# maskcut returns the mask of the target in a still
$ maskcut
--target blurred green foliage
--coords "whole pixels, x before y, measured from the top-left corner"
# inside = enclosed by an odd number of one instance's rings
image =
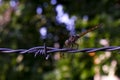
[[[103,0],[99,1],[95,0],[58,0],[56,4],[52,5],[49,0],[20,0],[19,5],[15,8],[17,9],[12,9],[9,4],[9,0],[5,0],[7,1],[3,1],[0,5],[0,47],[5,47],[14,49],[25,48],[27,49],[32,47],[37,46],[43,45],[43,41],[40,36],[39,29],[44,26],[47,27],[48,31],[48,36],[46,40],[47,46],[49,46],[53,47],[55,43],[59,43],[60,44],[60,48],[62,48],[64,44],[64,42],[69,36],[69,31],[65,28],[65,24],[61,24],[57,22],[56,17],[57,14],[55,10],[56,6],[59,4],[63,5],[63,8],[65,12],[69,14],[70,18],[72,16],[76,16],[77,18],[76,22],[75,23],[75,28],[77,33],[81,33],[82,29],[88,29],[100,23],[104,23],[104,26],[95,31],[90,33],[91,36],[87,35],[79,40],[78,39],[79,46],[80,44],[80,49],[84,48],[99,47],[104,47],[98,42],[102,39],[104,39],[108,40],[109,44],[110,45],[115,46],[119,46],[120,42],[119,33],[120,27],[120,1],[118,0]],[[54,80],[93,80],[95,73],[96,75],[95,67],[98,66],[100,70],[101,71],[99,71],[101,75],[105,74],[109,74],[103,71],[102,67],[105,65],[110,65],[113,60],[117,61],[117,64],[115,73],[119,78],[120,76],[120,71],[119,73],[120,67],[120,56],[117,51],[113,51],[108,58],[104,57],[105,58],[98,63],[95,59],[99,59],[100,56],[105,54],[105,52],[98,52],[89,54],[85,53],[78,53],[74,55],[72,55],[68,53],[65,54],[69,54],[64,58],[61,58],[59,54],[60,53],[56,53],[52,55],[51,56],[48,60],[45,60],[43,56],[39,56],[39,54],[35,59],[33,54],[23,54],[25,55],[17,54],[5,54],[1,53],[0,56],[0,80]],[[42,7],[43,13],[38,15],[36,12],[36,9],[38,6]],[[87,16],[89,17],[88,21],[85,24],[82,17]],[[10,19],[11,20],[6,21],[4,18],[9,15]],[[55,59],[55,55],[56,56],[60,57],[60,58]],[[8,10],[8,14],[4,14],[7,12]]]

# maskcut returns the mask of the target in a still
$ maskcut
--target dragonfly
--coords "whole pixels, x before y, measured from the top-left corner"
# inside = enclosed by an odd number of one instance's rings
[[[76,43],[77,40],[86,34],[97,29],[98,28],[102,26],[102,24],[100,24],[96,25],[96,26],[89,29],[84,32],[80,33],[82,34],[71,35],[65,42],[65,47],[70,48],[71,48],[75,45],[77,45],[77,49],[79,45]]]

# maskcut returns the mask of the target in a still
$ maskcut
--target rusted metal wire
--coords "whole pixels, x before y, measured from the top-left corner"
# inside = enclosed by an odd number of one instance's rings
[[[99,48],[91,48],[79,49],[81,50],[77,49],[68,48],[64,48],[58,49],[60,48],[47,47],[44,43],[44,46],[32,47],[34,48],[26,49],[17,49],[17,50],[6,48],[0,48],[0,52],[3,53],[15,53],[24,54],[28,53],[28,54],[32,53],[36,55],[33,56],[40,55],[44,55],[46,58],[47,60],[49,57],[50,53],[61,52],[74,53],[85,52],[89,53],[92,52],[103,51],[107,51],[120,50],[120,46],[111,46]]]

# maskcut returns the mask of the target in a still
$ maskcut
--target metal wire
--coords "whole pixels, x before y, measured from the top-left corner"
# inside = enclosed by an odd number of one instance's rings
[[[60,52],[75,53],[84,52],[91,53],[89,52],[103,51],[107,51],[120,50],[120,46],[111,46],[99,48],[88,48],[82,49],[78,50],[80,49],[65,48],[59,49],[60,48],[47,47],[45,43],[44,46],[32,47],[34,48],[26,49],[17,49],[17,50],[6,48],[0,48],[0,52],[3,53],[15,53],[24,54],[28,53],[28,54],[32,53],[36,55],[33,55],[36,57],[38,55],[43,55],[47,58],[45,59],[48,59],[50,55],[50,53]]]

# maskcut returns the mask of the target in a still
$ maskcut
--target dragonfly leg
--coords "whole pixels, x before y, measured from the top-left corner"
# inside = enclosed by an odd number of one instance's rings
[[[72,47],[70,48],[77,49],[78,49],[79,45],[76,43],[72,44]]]
[[[79,47],[78,43],[75,43],[76,47],[77,50]]]
[[[70,49],[74,48],[72,49],[78,49],[79,45],[76,43],[72,43],[74,44],[69,44],[71,45],[67,46],[67,48],[72,48]]]

